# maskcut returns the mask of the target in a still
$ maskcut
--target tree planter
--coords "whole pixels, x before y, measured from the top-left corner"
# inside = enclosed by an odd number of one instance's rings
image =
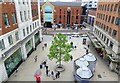
[[[55,67],[55,71],[57,71],[61,72],[65,71],[65,69],[63,65],[56,65]]]

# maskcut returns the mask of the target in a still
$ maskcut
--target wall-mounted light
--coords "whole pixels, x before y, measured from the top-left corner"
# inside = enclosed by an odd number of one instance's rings
[[[56,12],[56,10],[53,11]]]

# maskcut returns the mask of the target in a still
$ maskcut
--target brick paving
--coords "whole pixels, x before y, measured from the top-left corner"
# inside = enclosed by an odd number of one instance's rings
[[[9,81],[35,81],[35,76],[34,78],[35,72],[39,72],[41,75],[41,80],[44,81],[53,81],[52,77],[48,77],[45,75],[45,71],[44,67],[41,71],[39,68],[40,63],[41,63],[45,60],[47,60],[47,65],[48,65],[50,70],[54,70],[55,64],[56,66],[56,62],[55,60],[51,61],[47,58],[47,55],[49,51],[49,46],[50,48],[53,38],[53,36],[48,36],[50,35],[45,36],[44,34],[43,38],[44,38],[42,43],[38,45],[37,50],[33,52],[30,56],[26,61],[22,63],[18,70],[18,73],[14,73],[8,80]],[[94,77],[91,79],[94,81],[118,81],[118,75],[115,73],[110,71],[108,67],[104,61],[99,57],[95,50],[92,46],[91,44],[90,46],[90,50],[97,58],[96,71],[95,69]],[[73,73],[74,73],[73,61],[71,61],[67,63],[63,62],[64,68],[65,66],[65,71],[61,73],[60,78],[53,80],[56,81],[74,81]],[[74,60],[80,57],[85,54],[86,51],[85,51],[84,47],[87,47],[84,45],[82,45],[82,40],[83,38],[79,37],[81,38],[73,38],[72,36],[72,39],[67,38],[69,39],[69,42],[73,41],[75,46],[76,45],[77,45],[77,49],[76,50],[72,50],[71,55],[72,53],[73,59]],[[48,43],[48,47],[45,48],[43,52],[42,50],[42,46],[47,42]],[[36,63],[34,60],[35,55],[36,55],[38,55],[38,59]],[[87,37],[87,43],[90,43],[89,39]]]

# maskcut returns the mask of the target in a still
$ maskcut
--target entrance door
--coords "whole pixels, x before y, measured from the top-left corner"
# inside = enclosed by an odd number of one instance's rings
[[[46,27],[48,28],[52,28],[52,26],[51,22],[45,22]]]

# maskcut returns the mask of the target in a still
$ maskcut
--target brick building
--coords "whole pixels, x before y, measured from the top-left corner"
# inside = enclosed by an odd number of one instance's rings
[[[94,28],[94,34],[104,47],[102,48],[103,52],[103,57],[105,58],[106,56],[109,62],[109,65],[110,69],[115,71],[119,73],[120,72],[119,68],[120,68],[119,64],[120,62],[120,0],[113,0],[109,1],[105,0],[100,0],[98,3],[98,5],[96,13],[96,18]]]
[[[23,61],[27,59],[31,53],[35,50],[37,46],[42,40],[40,25],[41,25],[40,18],[40,5],[38,2],[38,0],[32,0],[32,2],[29,0],[25,1],[15,0],[0,0],[0,72],[0,82],[7,80],[10,75],[17,69],[22,62]]]
[[[41,9],[40,7],[41,13],[41,24],[42,24],[46,27],[52,27],[53,24],[54,26],[54,24],[59,26],[60,27],[67,27],[67,26],[69,27],[75,24],[76,24],[80,25],[81,21],[82,8],[81,7],[81,2],[44,2],[46,3],[41,3]]]

